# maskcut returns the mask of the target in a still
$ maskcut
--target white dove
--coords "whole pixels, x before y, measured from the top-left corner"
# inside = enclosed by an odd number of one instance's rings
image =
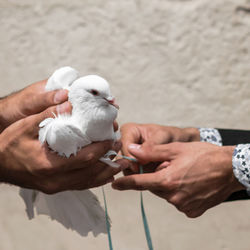
[[[104,79],[95,75],[90,75],[78,78],[79,74],[76,70],[70,67],[64,67],[55,71],[48,80],[46,86],[47,91],[64,88],[69,91],[68,96],[72,106],[72,115],[68,114],[58,115],[53,118],[47,118],[40,123],[39,139],[42,144],[46,142],[52,150],[58,152],[59,155],[68,157],[72,154],[76,155],[78,150],[92,142],[113,139],[117,137],[113,129],[113,122],[117,116],[118,108],[114,101],[114,99],[111,95],[108,82]],[[101,233],[106,233],[106,224],[105,213],[96,196],[90,190],[76,191],[66,191],[50,195],[33,190],[21,188],[20,193],[25,202],[27,214],[30,219],[34,217],[34,206],[38,214],[46,214],[63,224],[66,228],[70,228],[85,236],[91,231],[95,236]],[[106,157],[102,157],[100,160],[114,167],[118,166],[108,158],[109,153]]]

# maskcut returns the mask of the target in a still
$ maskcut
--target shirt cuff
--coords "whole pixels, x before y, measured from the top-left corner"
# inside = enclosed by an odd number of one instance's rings
[[[213,128],[199,128],[200,134],[200,141],[205,142],[211,143],[216,145],[218,146],[222,146],[222,139],[220,134],[218,130]]]
[[[250,195],[250,144],[240,144],[238,145],[237,145],[234,151],[232,160],[233,170],[235,176],[241,184],[245,186],[249,195]]]

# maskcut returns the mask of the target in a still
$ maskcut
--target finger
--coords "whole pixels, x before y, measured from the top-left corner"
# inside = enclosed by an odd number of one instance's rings
[[[94,186],[93,185],[94,180],[96,177],[96,175],[94,175],[93,169],[94,168],[90,167],[89,168],[79,169],[74,169],[65,173],[66,172],[58,172],[46,178],[45,183],[42,182],[41,185],[48,189],[49,193],[53,193],[68,190],[80,190],[87,189]],[[100,166],[96,166],[96,168],[100,171],[102,167]]]
[[[57,115],[63,113],[70,113],[72,109],[71,103],[67,101],[59,105],[56,105],[46,109],[46,110],[38,114],[30,116],[26,118],[28,122],[32,121],[33,123],[33,129],[34,127],[37,132],[39,129],[39,124],[45,119],[50,117],[53,118]]]
[[[118,174],[121,170],[121,168],[120,167],[116,168],[108,166],[104,166],[102,171],[99,172],[96,176],[93,187],[96,187],[107,183],[107,181],[112,179],[113,180],[114,175]]]
[[[63,159],[70,169],[74,168],[75,169],[84,168],[86,167],[95,165],[99,160],[102,157],[112,148],[113,141],[108,140],[110,141],[97,142],[90,144],[89,145],[84,147],[78,152],[76,156],[71,156],[71,157],[67,159],[63,158]]]
[[[121,138],[123,146],[122,147],[121,151],[123,155],[128,156],[134,158],[133,155],[131,155],[128,149],[128,145],[129,145],[132,143],[140,143],[141,141],[141,134],[139,128],[140,125],[138,124],[133,123],[129,123],[124,125],[121,127],[121,133],[122,137]],[[130,167],[132,171],[132,172],[137,173],[139,172],[139,167],[137,163],[132,163]]]
[[[20,106],[22,110],[21,111],[27,116],[34,114],[39,113],[45,110],[50,107],[64,102],[67,101],[68,97],[68,91],[63,89],[59,89],[61,90],[57,90],[46,92],[44,91],[40,93],[27,93],[28,96],[27,96],[25,101],[22,100],[23,103]]]
[[[127,168],[123,170],[124,177],[125,176],[136,174],[135,173],[131,168]],[[135,172],[137,173],[139,172]]]
[[[141,145],[137,144],[132,144],[128,145],[128,150],[140,163],[145,164],[151,162],[159,162],[168,161],[172,160],[179,151],[177,146],[176,144],[178,143],[174,143],[159,145],[154,145],[149,143],[145,143]]]
[[[139,144],[141,139],[140,132],[137,126],[137,124],[126,124],[121,127],[121,133],[122,137],[121,138],[123,145],[122,149],[122,153],[127,156],[132,156],[129,151],[128,149],[128,145],[135,143]]]
[[[53,152],[46,147],[47,146],[44,147],[46,151],[46,156],[50,164],[53,168],[55,172],[60,173],[70,172],[73,170],[87,169],[90,168],[90,169],[94,174],[98,173],[98,169],[96,169],[97,162],[100,170],[99,159],[105,155],[107,151],[111,149],[112,147],[113,141],[105,141],[101,142],[98,142],[90,144],[89,145],[82,148],[76,155],[77,156],[72,155],[68,158],[63,157],[58,155],[57,153]]]
[[[169,161],[165,161],[161,163],[155,170],[155,171],[159,171],[163,169],[168,167],[169,165],[170,167],[170,162]]]
[[[48,191],[53,193],[66,190],[80,190],[92,188],[100,186],[105,184],[114,180],[113,176],[121,170],[118,168],[113,168],[102,163],[99,163],[94,166],[91,166],[87,168],[82,169],[72,170],[67,173],[57,173],[57,174],[47,178],[47,185],[53,190]]]
[[[115,189],[120,190],[149,190],[147,189],[152,190],[159,189],[159,184],[158,180],[157,175],[156,173],[151,173],[147,174],[140,174],[127,176],[119,178],[112,183],[112,187]]]
[[[115,161],[115,163],[119,164],[121,169],[121,170],[125,171],[126,169],[130,169],[132,162],[126,159],[119,159]]]

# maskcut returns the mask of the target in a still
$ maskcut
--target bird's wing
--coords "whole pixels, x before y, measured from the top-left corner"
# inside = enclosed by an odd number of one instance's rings
[[[45,90],[48,91],[59,89],[68,89],[71,84],[78,78],[79,78],[79,73],[73,68],[68,66],[57,69],[53,74],[52,74],[48,80],[46,85]]]
[[[77,126],[72,123],[68,116],[60,116],[59,117],[46,119],[40,123],[39,140],[43,143],[46,141],[50,148],[55,151],[60,155],[68,157],[72,154],[76,155],[79,149],[91,143],[87,136],[85,136]],[[46,125],[42,127],[42,125]]]
[[[35,207],[38,214],[42,214],[49,215],[52,220],[56,220],[62,224],[67,228],[77,231],[80,235],[85,236],[90,232],[92,232],[94,236],[98,235],[100,233],[106,233],[106,226],[105,213],[98,200],[96,196],[92,192],[88,190],[82,191],[66,191],[51,195],[48,195],[40,192],[34,204]]]

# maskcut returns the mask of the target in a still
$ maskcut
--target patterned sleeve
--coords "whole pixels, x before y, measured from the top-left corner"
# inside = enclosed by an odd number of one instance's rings
[[[222,146],[222,139],[220,134],[218,130],[214,128],[199,128],[200,134],[200,141],[204,142],[208,142],[219,146]]]
[[[249,195],[250,195],[250,144],[238,144],[235,149],[232,160],[233,170],[235,176],[241,184],[245,186]]]

